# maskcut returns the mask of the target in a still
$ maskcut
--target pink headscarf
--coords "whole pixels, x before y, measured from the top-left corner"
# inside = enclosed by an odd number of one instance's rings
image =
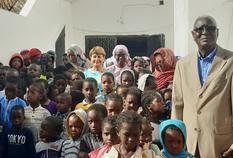
[[[115,55],[116,51],[121,50],[123,51],[121,52],[124,52],[126,56],[127,60],[127,65],[130,66],[131,66],[131,60],[130,55],[128,49],[125,45],[123,45],[119,44],[121,45],[116,45],[115,48],[114,48],[112,53],[114,58],[115,58]]]
[[[151,57],[152,66],[154,69],[154,73],[153,73],[156,79],[157,83],[157,90],[160,90],[167,87],[173,80],[173,78],[176,62],[176,58],[172,50],[171,50],[167,48],[160,48],[156,50]],[[162,57],[164,61],[163,71],[156,69],[155,64],[155,59],[157,54],[160,54]]]

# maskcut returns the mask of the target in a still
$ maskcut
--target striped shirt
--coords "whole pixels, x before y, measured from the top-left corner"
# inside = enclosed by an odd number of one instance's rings
[[[39,106],[38,107],[34,109],[30,106],[25,107],[25,116],[24,127],[26,127],[32,130],[35,141],[36,142],[38,142],[39,135],[39,131],[42,121],[47,117],[51,115],[49,111],[44,108],[41,105]]]
[[[62,148],[61,157],[62,158],[74,158],[78,157],[78,156],[80,149],[80,142],[79,140],[73,141],[75,140],[66,140],[63,144]]]

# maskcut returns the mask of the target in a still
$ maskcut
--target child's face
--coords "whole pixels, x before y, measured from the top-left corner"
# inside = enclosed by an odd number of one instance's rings
[[[80,75],[76,74],[72,74],[71,76],[71,80],[74,81],[79,80],[83,80],[83,79]]]
[[[68,119],[68,128],[69,132],[71,135],[72,139],[76,140],[77,139],[79,138],[82,132],[84,124],[79,117],[78,117],[71,115]]]
[[[151,90],[155,90],[157,87],[156,81],[154,77],[150,76],[149,76],[146,82],[146,87],[145,85],[144,91]]]
[[[104,119],[101,113],[94,110],[92,110],[88,112],[88,123],[90,130],[92,134],[100,134],[102,131],[101,127],[103,119]]]
[[[101,80],[102,87],[103,91],[107,93],[111,93],[113,90],[114,85],[114,81],[112,77],[107,75],[106,75],[102,77]]]
[[[63,114],[68,112],[70,107],[71,101],[69,98],[70,97],[66,97],[58,96],[57,99],[57,111]]]
[[[143,64],[139,61],[135,61],[134,66],[134,70],[139,73],[143,68]]]
[[[123,73],[121,80],[121,84],[127,86],[128,87],[132,87],[134,85],[134,81],[133,76],[129,73]]]
[[[90,101],[95,101],[95,98],[97,94],[97,90],[98,92],[96,85],[94,83],[90,82],[84,82],[83,85],[83,90],[82,91],[85,97],[85,99],[89,100]]]
[[[137,149],[135,149],[138,144],[139,146],[140,138],[141,128],[139,124],[122,123],[122,124],[119,130],[118,135],[120,139],[122,147],[123,147],[128,151],[134,151]]]
[[[166,147],[170,154],[175,155],[179,154],[183,150],[184,144],[183,136],[181,132],[175,130],[171,130],[167,129],[165,132],[164,139],[164,143]]]
[[[154,99],[151,103],[148,108],[151,114],[154,115],[152,114],[163,113],[164,111],[164,103],[162,99],[163,98],[160,98],[158,97]]]
[[[165,93],[164,94],[164,99],[165,101],[170,100],[172,100],[172,93],[173,92],[169,91]]]
[[[152,141],[152,128],[150,124],[142,124],[142,128],[140,138],[140,144],[143,145],[147,143],[153,142]]]
[[[17,57],[13,59],[12,62],[11,66],[14,68],[18,70],[19,69],[23,66],[22,63],[21,59]]]
[[[124,110],[132,110],[136,112],[137,112],[138,109],[140,105],[139,101],[140,102],[138,97],[137,96],[132,94],[128,94],[124,100]]]
[[[13,112],[12,110],[11,118],[12,126],[15,128],[21,128],[23,124],[25,118],[24,114],[22,110],[14,110]]]
[[[59,93],[63,93],[65,91],[67,84],[66,80],[64,79],[59,79],[56,81],[56,85],[59,91]]]
[[[98,67],[102,66],[104,61],[105,57],[102,55],[93,54],[90,59],[91,59],[91,63],[93,64],[93,67]]]
[[[39,104],[43,94],[41,94],[38,87],[31,85],[30,85],[28,89],[27,96],[27,100],[29,104]]]
[[[106,106],[105,104],[108,114],[108,116],[115,116],[119,115],[122,111],[123,110],[123,106],[121,102],[114,99],[110,99],[106,101]]]
[[[116,128],[112,125],[108,123],[104,123],[103,125],[102,134],[104,144],[106,144],[111,145],[109,146],[115,145],[119,143],[119,138],[117,134]]]
[[[0,70],[0,81],[4,81],[5,79],[6,71],[1,69]]]
[[[17,86],[18,85],[14,84],[7,83],[5,87],[5,93],[6,97],[8,100],[13,99],[16,97],[17,91]]]
[[[53,130],[50,126],[47,120],[43,120],[41,124],[40,133],[40,135],[41,141],[45,142],[49,142],[51,138],[58,136],[56,135],[56,131]]]
[[[33,64],[29,66],[28,69],[28,76],[33,77],[31,78],[40,77],[40,66],[38,65]]]

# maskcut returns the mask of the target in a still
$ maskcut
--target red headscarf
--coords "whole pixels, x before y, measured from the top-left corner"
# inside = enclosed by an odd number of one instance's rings
[[[176,62],[176,58],[172,50],[171,50],[167,48],[160,48],[156,50],[151,57],[151,61],[154,69],[154,73],[153,73],[156,79],[157,83],[157,90],[160,90],[167,87],[173,80],[173,78]],[[155,61],[156,57],[159,53],[162,57],[164,61],[163,65],[162,70],[160,70],[154,65],[156,65]]]

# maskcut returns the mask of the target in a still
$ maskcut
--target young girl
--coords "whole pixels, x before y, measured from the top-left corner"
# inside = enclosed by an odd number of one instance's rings
[[[117,136],[116,125],[116,121],[117,117],[115,116],[109,116],[105,118],[102,125],[102,133],[103,141],[105,145],[95,150],[90,153],[89,152],[89,157],[92,158],[101,158],[105,155],[104,154],[108,152],[112,146],[117,144],[121,141],[119,141],[119,137]]]
[[[61,151],[62,145],[64,141],[60,137],[60,135],[63,129],[63,124],[62,120],[54,116],[51,116],[47,117],[42,121],[40,131],[40,137],[41,141],[36,144],[36,157],[39,158],[60,158],[61,156]]]
[[[140,106],[141,95],[141,91],[136,87],[133,87],[129,88],[124,99],[124,105],[123,103],[124,111],[129,110],[133,110],[133,111],[137,112]]]
[[[161,158],[194,158],[194,156],[187,152],[186,147],[186,128],[185,124],[181,120],[177,120],[173,119],[174,120],[169,120],[163,121],[160,125],[160,140],[163,147],[163,149],[161,152]]]
[[[117,127],[118,135],[120,139],[120,144],[112,146],[109,152],[105,154],[104,158],[144,158],[142,157],[154,158],[155,154],[149,149],[143,150],[139,145],[140,141],[141,127],[141,116],[135,112],[131,111],[125,111],[120,114],[117,119]]]
[[[101,76],[102,92],[96,97],[97,103],[105,104],[106,99],[107,95],[111,93],[112,91],[113,93],[115,83],[113,74],[110,72],[106,72]]]
[[[128,69],[123,71],[122,72],[120,76],[120,83],[121,85],[125,85],[127,87],[131,87],[135,85],[135,75],[133,71],[133,70]]]
[[[152,90],[156,90],[157,85],[156,82],[156,81],[153,75],[147,74],[145,74],[141,76],[138,81],[138,88],[142,91]]]
[[[79,152],[80,146],[80,140],[85,133],[86,133],[88,129],[87,120],[87,115],[85,111],[81,109],[79,109],[74,111],[73,111],[68,115],[67,120],[67,132],[69,136],[69,140],[66,140],[63,144],[62,149],[61,158],[72,158],[77,157]]]
[[[115,93],[110,93],[107,97],[105,105],[106,108],[108,113],[108,116],[116,116],[120,114],[122,112],[123,108],[123,100],[121,96]]]

